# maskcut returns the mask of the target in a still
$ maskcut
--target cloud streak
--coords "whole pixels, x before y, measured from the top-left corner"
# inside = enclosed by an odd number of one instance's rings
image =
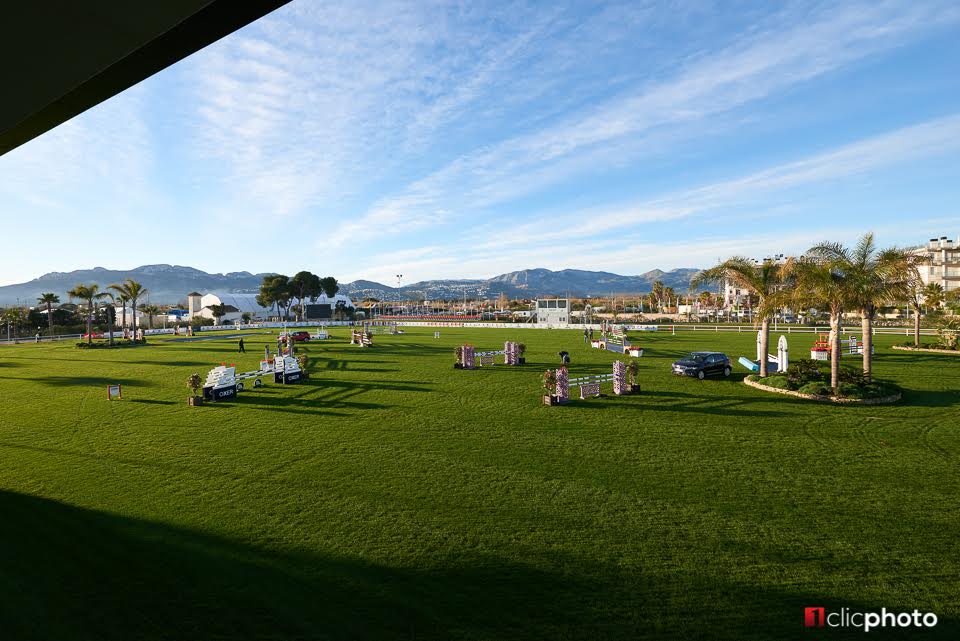
[[[950,5],[853,4],[811,16],[789,15],[786,22],[794,26],[785,29],[779,24],[750,35],[718,52],[709,52],[688,63],[670,79],[650,84],[636,93],[617,96],[587,111],[536,131],[512,137],[460,157],[414,183],[398,195],[381,199],[359,219],[343,225],[333,236],[338,242],[406,232],[413,228],[450,220],[443,212],[483,210],[557,183],[572,175],[586,174],[663,148],[652,144],[667,131],[667,139],[682,139],[696,134],[691,126],[709,116],[732,110],[900,45],[936,24],[942,25],[958,20],[958,9]]]

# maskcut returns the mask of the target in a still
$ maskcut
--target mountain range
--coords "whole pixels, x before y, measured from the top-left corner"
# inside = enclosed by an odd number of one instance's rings
[[[360,280],[341,284],[341,292],[355,299],[374,298],[381,300],[447,300],[463,298],[490,298],[504,294],[511,298],[530,298],[548,296],[599,296],[613,294],[634,294],[650,292],[654,282],[658,280],[678,291],[686,291],[691,278],[701,270],[693,268],[683,268],[666,271],[656,269],[639,275],[628,276],[605,272],[567,269],[558,271],[539,268],[511,272],[485,279],[435,280],[422,281],[398,288],[367,280]],[[190,267],[160,264],[143,266],[128,270],[114,270],[98,267],[67,272],[50,272],[28,282],[0,287],[0,305],[35,305],[37,297],[46,292],[54,292],[66,303],[66,292],[79,284],[97,283],[102,289],[128,278],[141,282],[149,291],[149,301],[156,304],[174,304],[184,301],[188,292],[256,293],[265,273],[253,274],[247,271],[213,274]]]

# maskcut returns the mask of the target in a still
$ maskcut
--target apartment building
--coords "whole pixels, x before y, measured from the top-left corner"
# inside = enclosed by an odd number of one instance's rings
[[[925,246],[917,249],[916,253],[926,256],[926,260],[920,267],[920,276],[925,284],[936,283],[940,284],[946,293],[960,289],[960,238],[956,241],[944,236],[938,238],[931,238]]]

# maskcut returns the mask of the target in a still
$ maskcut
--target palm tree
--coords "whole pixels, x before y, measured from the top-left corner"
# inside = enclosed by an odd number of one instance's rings
[[[150,292],[140,283],[131,279],[126,279],[123,283],[111,285],[109,287],[127,298],[131,304],[132,318],[133,341],[136,342],[137,322],[136,312],[137,306],[137,300]]]
[[[116,322],[116,313],[115,306],[118,298],[111,293],[107,293],[106,296],[110,300],[110,304],[107,308],[107,318],[109,343],[112,347],[114,344],[114,329]]]
[[[149,329],[153,329],[154,316],[155,316],[161,313],[160,307],[156,305],[152,304],[142,306],[141,311],[146,315]]]
[[[872,232],[864,235],[852,250],[837,243],[822,243],[810,249],[808,254],[832,265],[835,270],[842,272],[850,294],[849,305],[860,313],[863,338],[863,370],[865,379],[870,382],[872,375],[872,343],[873,323],[878,307],[887,302],[903,299],[908,293],[912,274],[915,270],[916,258],[907,251],[896,248],[877,250]]]
[[[664,292],[664,285],[662,281],[658,280],[653,283],[652,287],[651,296],[656,300],[658,311],[662,311],[662,303]]]
[[[846,273],[842,267],[823,257],[806,256],[794,261],[790,261],[787,271],[795,284],[790,290],[785,292],[783,299],[796,309],[803,309],[811,307],[825,307],[829,310],[831,369],[831,386],[836,394],[839,384],[840,330],[844,311],[851,306],[853,299]]]
[[[72,299],[78,299],[87,303],[87,340],[88,344],[92,344],[92,328],[93,316],[95,308],[95,301],[105,299],[109,294],[106,292],[100,292],[98,284],[94,283],[90,285],[78,285],[67,292],[68,296]]]
[[[759,375],[765,378],[768,374],[767,352],[768,354],[770,319],[779,305],[789,265],[778,263],[772,260],[766,260],[760,264],[743,256],[735,256],[709,269],[700,272],[691,280],[690,289],[723,279],[733,282],[739,288],[754,292],[758,299],[759,304],[754,316],[754,322],[760,320],[760,352]]]
[[[115,300],[120,302],[122,310],[121,313],[121,327],[125,329],[126,327],[126,318],[127,304],[130,300],[123,294],[119,294],[115,296]]]
[[[676,294],[672,287],[663,287],[663,295],[666,300],[667,313],[670,313],[670,309],[673,307],[672,302],[673,299]]]
[[[54,333],[54,322],[52,312],[52,308],[53,304],[60,304],[60,298],[54,293],[48,292],[43,294],[37,299],[39,304],[46,305],[48,318],[49,334],[52,337]]]
[[[928,307],[932,307],[936,308],[941,306],[945,299],[945,292],[943,286],[938,283],[929,283],[922,290],[924,300],[924,304]]]

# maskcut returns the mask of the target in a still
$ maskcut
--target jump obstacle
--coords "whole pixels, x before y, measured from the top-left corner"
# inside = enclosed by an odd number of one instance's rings
[[[260,361],[259,369],[237,374],[234,365],[228,366],[224,363],[210,370],[203,386],[203,398],[208,401],[213,402],[225,401],[236,397],[238,393],[243,391],[245,386],[243,381],[253,379],[253,388],[260,388],[263,384],[262,377],[273,375],[275,384],[291,384],[300,381],[303,376],[299,361],[295,356],[278,354],[272,361],[268,358]]]
[[[787,340],[785,336],[781,335],[778,341],[778,350],[776,356],[769,354],[766,355],[768,368],[768,372],[782,372],[787,370],[789,366],[789,356]],[[739,363],[751,372],[760,372],[760,360],[763,356],[761,346],[762,332],[758,331],[756,342],[756,349],[757,357],[755,361],[742,357],[738,358]]]
[[[831,349],[830,334],[819,334],[811,349],[810,356],[811,359],[824,361],[829,360]],[[863,344],[855,335],[850,335],[848,339],[840,341],[841,347],[841,355],[863,355]],[[872,354],[875,352],[875,348],[871,347]]]
[[[627,337],[625,328],[621,325],[617,325],[604,321],[602,324],[601,339],[592,341],[592,347],[626,355],[636,357],[641,357],[643,353],[642,349],[629,343]]]
[[[601,374],[569,378],[569,373],[567,367],[561,367],[555,370],[556,387],[555,392],[556,402],[560,404],[569,402],[569,389],[574,387],[578,388],[580,401],[591,397],[599,397],[601,393],[601,388],[604,383],[611,382],[613,386],[613,394],[622,395],[630,394],[632,390],[629,383],[627,365],[622,361],[614,361],[611,374]]]
[[[362,347],[372,347],[373,343],[372,334],[368,333],[364,327],[359,330],[352,330],[350,344],[355,345],[353,344],[359,345]]]
[[[504,358],[503,364],[508,365],[520,365],[520,351],[517,343],[509,341],[504,343],[504,349],[491,351],[476,352],[474,346],[468,345],[464,345],[460,347],[460,356],[459,363],[462,369],[475,369],[478,365],[481,367],[495,365],[495,357],[502,355]]]

